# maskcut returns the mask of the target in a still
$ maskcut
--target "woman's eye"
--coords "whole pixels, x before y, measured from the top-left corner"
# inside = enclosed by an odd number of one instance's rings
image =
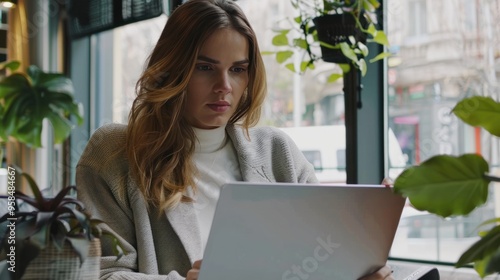
[[[207,71],[211,70],[211,67],[208,65],[198,65],[196,68],[199,70],[203,71]]]
[[[241,73],[247,70],[245,69],[247,68],[238,67],[234,67],[232,71],[237,73]]]

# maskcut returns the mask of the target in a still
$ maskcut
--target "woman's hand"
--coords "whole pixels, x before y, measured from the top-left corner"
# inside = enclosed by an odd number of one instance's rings
[[[386,265],[377,271],[369,275],[363,277],[358,280],[394,280],[394,278],[392,276],[392,271],[390,267]]]
[[[201,266],[202,260],[198,260],[194,262],[192,269],[189,270],[186,277],[186,280],[197,280],[198,278],[199,273]],[[377,277],[376,279],[378,279]]]

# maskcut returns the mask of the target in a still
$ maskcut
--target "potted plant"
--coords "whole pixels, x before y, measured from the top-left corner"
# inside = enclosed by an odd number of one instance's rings
[[[374,15],[381,6],[377,0],[290,0],[293,6],[300,14],[292,20],[288,21],[290,27],[277,30],[277,34],[272,40],[273,45],[281,49],[273,53],[279,63],[285,63],[285,67],[295,72],[302,73],[309,69],[314,69],[315,62],[321,59],[325,61],[338,64],[344,72],[331,74],[327,81],[332,82],[340,78],[353,67],[359,70],[364,77],[368,68],[365,59],[368,54],[367,42],[374,42],[386,46],[390,45],[383,30],[379,29]],[[298,70],[293,62],[292,57],[296,51],[302,51],[302,58]],[[376,61],[388,56],[388,52],[381,52],[369,62]]]
[[[3,147],[7,144],[8,164],[19,165],[29,173],[34,173],[33,167],[28,164],[29,155],[33,148],[41,148],[41,137],[44,119],[48,119],[52,127],[54,143],[61,143],[68,137],[75,123],[70,118],[73,117],[78,125],[83,124],[82,104],[75,102],[73,94],[74,90],[71,79],[59,73],[47,73],[42,71],[35,65],[29,66],[25,73],[16,71],[20,65],[20,61],[8,61],[0,65],[0,70],[9,70],[9,74],[0,79],[0,162],[3,162]],[[28,155],[26,159],[20,159],[24,155]]]
[[[490,182],[500,182],[500,178],[489,174],[489,163],[479,154],[464,154],[459,156],[437,155],[416,166],[411,167],[402,172],[396,179],[394,183],[394,191],[408,197],[412,205],[419,210],[424,210],[442,217],[458,216],[467,215],[473,210],[487,202]],[[473,263],[476,270],[481,277],[494,273],[500,272],[500,216],[483,222],[478,228],[480,239],[464,252],[456,263],[456,267],[461,267]],[[470,98],[466,98],[457,103],[452,112],[460,119],[469,125],[482,127],[496,137],[500,137],[500,103],[489,97],[475,96]]]
[[[116,236],[109,232],[101,230],[98,226],[102,221],[92,218],[84,209],[84,205],[77,199],[68,195],[71,191],[76,190],[74,186],[65,187],[53,198],[44,197],[34,180],[26,173],[10,167],[8,176],[13,176],[15,172],[19,172],[21,177],[26,178],[35,197],[30,197],[18,191],[9,194],[8,212],[0,220],[1,253],[0,258],[4,260],[4,265],[0,274],[0,279],[17,279],[21,278],[28,279],[98,279],[100,268],[100,238],[104,236],[112,239],[117,257],[121,257],[124,251]],[[29,205],[30,209],[21,211],[19,201]]]
[[[41,136],[44,119],[48,119],[53,128],[55,143],[60,143],[68,137],[73,125],[69,117],[75,117],[78,125],[82,125],[83,119],[81,105],[74,100],[73,94],[74,90],[71,80],[62,74],[58,73],[48,73],[44,72],[34,65],[29,66],[26,73],[19,72],[15,72],[20,64],[18,61],[12,61],[0,65],[0,69],[9,69],[12,73],[4,77],[0,81],[0,140],[7,141],[9,137],[13,137],[18,141],[32,147],[41,147]]]

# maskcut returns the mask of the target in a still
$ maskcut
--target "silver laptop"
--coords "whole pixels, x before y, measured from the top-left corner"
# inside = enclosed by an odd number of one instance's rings
[[[306,279],[310,280],[341,279],[353,280],[377,270],[386,263],[391,246],[405,201],[403,197],[396,195],[388,188],[378,185],[323,185],[274,183],[276,184],[260,184],[239,182],[223,185],[204,255],[199,280],[239,279],[243,280],[268,279],[299,280]]]

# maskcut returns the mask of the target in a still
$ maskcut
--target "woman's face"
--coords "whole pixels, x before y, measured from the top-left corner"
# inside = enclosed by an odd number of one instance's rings
[[[204,43],[197,58],[194,71],[187,87],[187,101],[183,115],[193,127],[204,129],[211,129],[226,125],[228,121],[235,111],[244,92],[248,84],[249,51],[248,40],[242,35],[233,29],[226,28],[215,31]]]

